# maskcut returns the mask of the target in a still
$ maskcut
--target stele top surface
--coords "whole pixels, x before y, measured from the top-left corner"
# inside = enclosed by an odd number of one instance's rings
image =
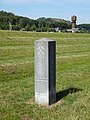
[[[53,41],[52,42],[56,40],[52,40],[47,38],[43,38],[35,41],[39,42],[40,41],[45,42],[43,41],[47,42],[51,41],[49,42]]]

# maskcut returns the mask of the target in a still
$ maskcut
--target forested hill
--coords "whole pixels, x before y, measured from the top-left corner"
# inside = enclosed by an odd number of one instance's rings
[[[69,28],[71,28],[71,22],[69,21],[63,20],[65,19],[50,18],[45,18],[43,17],[36,20],[35,20],[25,17],[15,15],[15,14],[2,11],[0,11],[0,29],[3,30],[10,30],[8,29],[15,30],[19,30],[34,31],[43,31],[41,32],[50,31],[54,31],[57,27],[62,30]]]
[[[3,30],[20,30],[31,31],[44,32],[48,32],[46,31],[50,32],[59,31],[57,30],[64,31],[65,33],[66,29],[71,29],[71,22],[63,19],[55,18],[47,18],[43,17],[36,20],[31,19],[26,17],[18,16],[12,13],[4,12],[5,11],[0,11],[0,29]],[[90,32],[90,24],[81,24],[76,26],[78,27],[76,28],[79,28],[80,31],[85,32]]]

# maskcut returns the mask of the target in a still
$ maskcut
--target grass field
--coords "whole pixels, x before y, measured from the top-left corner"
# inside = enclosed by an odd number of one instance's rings
[[[0,120],[90,120],[90,34],[83,34],[59,33],[38,33],[22,32],[18,32],[0,31]],[[57,46],[56,52],[57,60],[57,64],[56,68],[57,70],[56,75],[56,79],[57,85],[56,83],[57,93],[57,102],[54,104],[48,107],[37,105],[34,101],[34,40],[36,40],[43,37],[52,39],[56,40]]]

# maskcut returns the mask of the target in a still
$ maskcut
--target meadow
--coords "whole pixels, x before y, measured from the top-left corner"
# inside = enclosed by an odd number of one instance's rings
[[[74,33],[75,34],[69,33],[40,33],[30,32],[0,31],[0,120],[90,120],[90,34]],[[41,38],[47,38],[51,39],[56,40],[56,57],[57,61],[56,66],[56,81],[57,99],[56,103],[48,107],[39,105],[36,104],[34,100],[34,41]]]

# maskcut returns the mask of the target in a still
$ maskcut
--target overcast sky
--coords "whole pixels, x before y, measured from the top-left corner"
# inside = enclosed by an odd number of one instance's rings
[[[0,11],[3,10],[8,12],[12,12],[16,14],[16,15],[20,15],[28,17],[34,19],[36,19],[40,17],[46,17],[61,18],[67,20],[71,20],[71,16],[74,15],[76,15],[78,17],[77,22],[78,24],[83,23],[90,23],[90,0],[0,0]]]

